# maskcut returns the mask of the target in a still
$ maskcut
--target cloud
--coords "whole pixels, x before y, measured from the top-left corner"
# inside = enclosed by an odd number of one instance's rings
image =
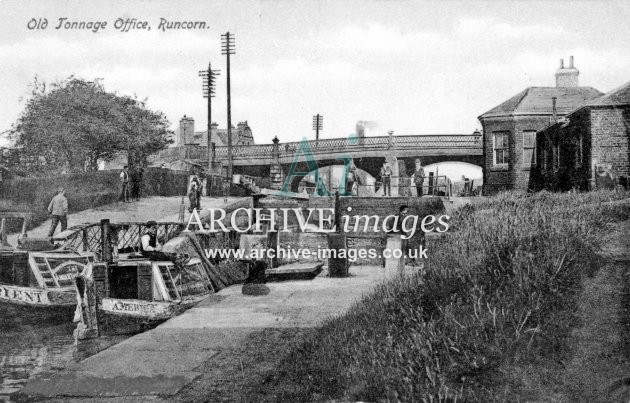
[[[440,36],[436,33],[421,30],[404,32],[395,26],[387,27],[379,24],[355,25],[346,26],[340,30],[326,33],[318,38],[324,49],[333,49],[344,52],[350,51],[355,53],[362,52],[367,52],[378,55],[388,55],[394,53],[407,53],[417,48],[421,48],[429,44],[438,44],[440,40]]]
[[[528,86],[554,85],[553,75],[559,58],[575,55],[581,82],[604,91],[626,82],[630,56],[623,46],[623,35],[591,41],[598,31],[585,27],[585,35],[573,33],[572,22],[559,19],[558,23],[488,12],[489,16],[474,17],[480,13],[463,11],[428,22],[426,15],[399,15],[396,7],[383,7],[383,16],[339,7],[354,19],[322,12],[320,16],[301,17],[293,6],[286,3],[287,14],[279,13],[278,18],[226,11],[243,29],[237,36],[238,53],[232,60],[232,121],[249,120],[257,142],[269,142],[276,135],[284,142],[311,135],[311,116],[318,112],[326,116],[323,137],[342,137],[354,132],[357,120],[370,120],[380,122],[370,135],[382,134],[391,129],[398,133],[471,133],[478,125],[477,116]],[[223,127],[226,123],[225,60],[220,54],[219,32],[214,30],[159,33],[155,30],[125,34],[114,32],[72,34],[52,31],[16,38],[14,43],[0,43],[0,59],[12,61],[0,65],[3,94],[0,105],[0,131],[8,128],[23,106],[16,102],[36,73],[45,81],[65,78],[71,74],[88,79],[102,77],[108,90],[148,99],[149,107],[163,111],[175,125],[184,114],[195,117],[197,128],[205,126],[206,102],[201,96],[201,81],[197,74],[211,60],[214,68],[222,69],[217,85],[217,96],[213,101],[213,119]],[[423,7],[409,7],[418,14]]]
[[[536,38],[543,38],[547,39],[554,36],[565,34],[564,30],[558,26],[534,24],[512,24],[505,21],[498,21],[492,18],[462,18],[457,22],[454,32],[461,37],[469,38],[474,37],[480,37],[508,39],[516,39],[525,38],[529,39]]]
[[[152,67],[168,64],[186,64],[188,59],[197,56],[206,49],[210,51],[214,50],[205,36],[193,32],[183,31],[167,35],[161,35],[156,32],[152,31],[133,34],[133,40],[126,40],[123,33],[109,33],[99,34],[90,39],[72,39],[62,36],[31,37],[9,44],[0,45],[0,57],[4,60],[12,60],[29,63],[45,61],[53,66],[63,64],[67,61],[84,64],[105,64],[109,65],[141,63],[146,65],[157,64]]]

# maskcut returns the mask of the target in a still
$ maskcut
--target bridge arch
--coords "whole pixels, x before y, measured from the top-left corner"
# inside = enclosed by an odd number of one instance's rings
[[[305,189],[312,191],[316,184],[316,174],[321,177],[329,192],[333,193],[339,189],[344,174],[345,166],[337,164],[330,164],[332,165],[320,166],[317,171],[312,171],[300,178],[300,179],[296,186],[290,190],[296,192],[301,192]],[[376,178],[362,169],[357,167],[355,173],[358,183],[365,187],[361,189],[374,189]],[[363,196],[366,191],[362,190],[362,194]],[[373,194],[365,194],[367,197]],[[295,184],[295,180],[291,182]]]

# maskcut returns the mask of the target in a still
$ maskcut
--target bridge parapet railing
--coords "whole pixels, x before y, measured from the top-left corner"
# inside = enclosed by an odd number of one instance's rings
[[[362,150],[401,148],[441,148],[445,147],[462,148],[477,148],[481,146],[481,140],[479,136],[463,135],[438,135],[418,136],[410,135],[408,136],[388,136],[366,137],[350,139],[346,138],[323,139],[318,141],[312,140],[307,142],[310,151],[315,154],[327,152],[338,152]],[[274,144],[264,144],[262,145],[241,145],[232,147],[233,158],[273,157]],[[302,142],[290,142],[278,145],[279,157],[289,157],[296,154],[302,146]],[[216,159],[227,159],[227,147],[216,147]]]
[[[410,146],[427,147],[441,147],[450,146],[459,148],[472,147],[477,147],[481,146],[481,142],[480,137],[468,135],[433,135],[429,136],[397,136],[393,138],[394,147],[406,147]]]

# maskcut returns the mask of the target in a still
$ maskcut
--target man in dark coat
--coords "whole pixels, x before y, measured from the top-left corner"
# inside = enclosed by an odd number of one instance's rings
[[[414,173],[414,181],[417,191],[417,195],[418,197],[422,197],[423,193],[423,185],[425,173],[420,160],[418,160],[420,159],[416,160],[416,169]]]
[[[49,238],[53,236],[56,229],[58,223],[61,223],[61,230],[62,232],[66,230],[67,226],[68,202],[65,196],[65,188],[59,188],[57,194],[52,199],[48,207],[48,210],[51,215],[51,227],[48,234]]]
[[[121,201],[125,202],[129,202],[129,185],[130,177],[127,164],[125,165],[119,176],[120,176],[121,184],[121,195],[120,197]]]
[[[133,201],[137,200],[138,196],[138,169],[134,167],[129,172],[129,187],[130,199]]]

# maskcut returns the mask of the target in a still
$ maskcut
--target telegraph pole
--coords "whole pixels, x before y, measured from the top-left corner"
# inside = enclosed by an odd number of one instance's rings
[[[222,54],[226,55],[227,67],[227,119],[228,141],[228,169],[227,176],[231,181],[233,167],[232,144],[231,121],[231,97],[230,74],[230,55],[235,54],[235,42],[234,34],[231,34],[229,31],[221,35],[222,43]]]
[[[319,131],[324,129],[323,128],[323,116],[319,114],[313,116],[313,130],[315,130],[316,134],[316,144],[318,143],[319,137]]]
[[[204,98],[207,98],[207,117],[208,121],[207,125],[208,161],[208,173],[212,172],[214,153],[214,144],[212,141],[211,133],[212,127],[212,114],[211,99],[215,97],[215,77],[219,75],[220,71],[211,69],[211,64],[209,63],[207,70],[199,71],[199,76],[202,77],[202,93]]]

